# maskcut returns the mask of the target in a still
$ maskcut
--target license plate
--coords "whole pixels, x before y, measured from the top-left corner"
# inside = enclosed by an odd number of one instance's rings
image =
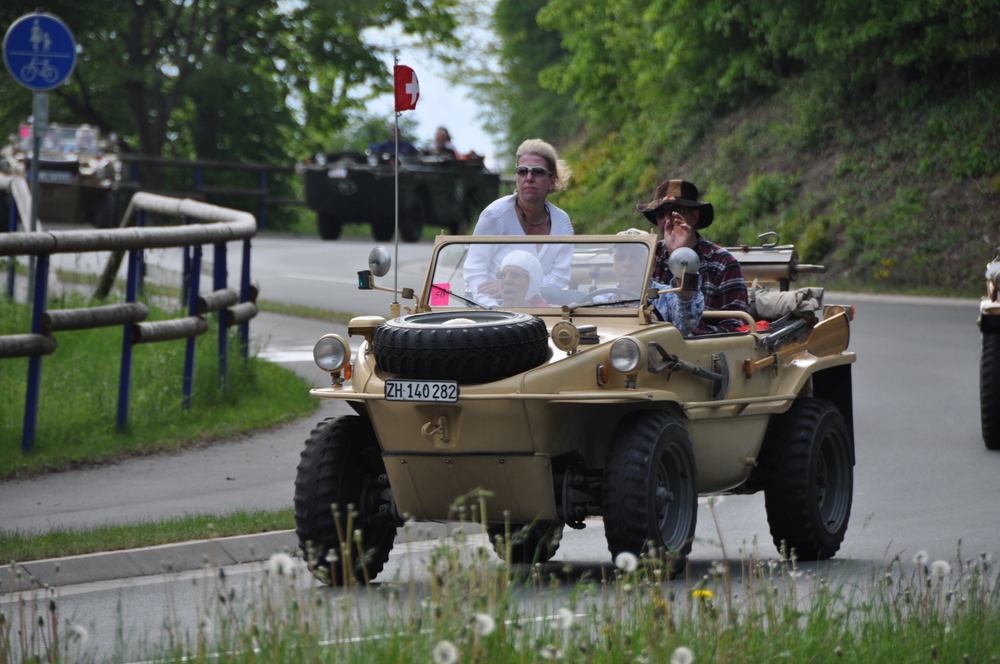
[[[71,183],[73,178],[73,173],[66,171],[39,171],[39,182],[50,183]]]
[[[385,398],[389,401],[422,402],[443,402],[447,403],[456,402],[459,396],[459,387],[457,381],[428,381],[406,380],[387,380],[385,386]]]

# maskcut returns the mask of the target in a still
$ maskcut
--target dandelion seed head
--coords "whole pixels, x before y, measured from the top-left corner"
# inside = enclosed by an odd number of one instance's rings
[[[800,570],[790,570],[789,573],[790,577],[795,578],[795,579],[800,578],[803,574],[804,573]]]
[[[680,646],[675,649],[670,658],[670,664],[692,664],[694,660],[694,654],[687,646]]]
[[[779,564],[780,563],[776,560],[772,560],[774,559],[768,561],[768,567],[772,570],[774,570],[778,568]]]
[[[929,559],[929,555],[926,550],[919,550],[913,557],[913,561],[916,566],[922,566],[926,565]]]
[[[724,563],[720,561],[713,561],[711,568],[711,573],[716,576],[722,576],[726,573],[727,569]]]
[[[77,624],[71,627],[67,635],[69,642],[83,645],[89,638],[89,632],[84,626]]]
[[[561,630],[566,630],[574,623],[574,615],[570,609],[563,607],[557,611],[552,621],[554,627]]]
[[[474,617],[474,629],[476,634],[480,636],[486,636],[490,634],[495,630],[496,624],[492,616],[484,613],[477,613]]]
[[[543,647],[540,652],[540,656],[544,659],[549,660],[563,659],[563,652],[553,645],[550,644]]]
[[[280,576],[285,575],[290,573],[294,565],[294,560],[289,554],[282,552],[275,552],[269,559],[265,567],[269,573]]]
[[[931,574],[938,578],[943,578],[949,575],[951,571],[950,564],[944,560],[936,560],[931,565]]]
[[[627,573],[630,573],[636,570],[638,566],[638,558],[631,552],[624,551],[618,554],[615,559],[615,564],[617,568]]]
[[[434,664],[454,664],[458,661],[459,655],[458,649],[455,644],[448,640],[443,640],[436,644],[432,652],[432,657]]]

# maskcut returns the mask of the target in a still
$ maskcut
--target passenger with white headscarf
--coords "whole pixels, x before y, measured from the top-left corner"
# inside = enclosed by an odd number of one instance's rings
[[[504,307],[544,307],[548,305],[540,295],[544,277],[544,273],[542,265],[538,258],[529,251],[521,250],[514,250],[505,255],[501,262],[501,266],[497,273],[497,279],[500,285],[500,299]]]

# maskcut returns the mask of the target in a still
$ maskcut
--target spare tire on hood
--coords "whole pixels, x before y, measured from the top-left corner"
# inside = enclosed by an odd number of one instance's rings
[[[548,333],[544,322],[538,317],[518,312],[485,310],[469,310],[414,314],[386,321],[373,332],[372,346],[377,365],[383,370],[401,377],[418,379],[455,380],[462,382],[486,382],[519,374],[543,363],[548,357]]]

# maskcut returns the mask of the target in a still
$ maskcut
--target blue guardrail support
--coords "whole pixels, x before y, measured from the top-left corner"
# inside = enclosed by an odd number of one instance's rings
[[[16,257],[10,257],[9,260],[7,286],[7,292],[8,300],[14,302],[15,292],[16,266]],[[15,202],[12,195],[8,215],[8,228],[9,232],[16,232],[18,218],[18,214]]]
[[[123,345],[120,375],[117,423],[117,430],[120,432],[126,430],[129,412],[132,365],[132,353],[133,347],[131,339],[133,325],[131,323],[123,325]],[[129,251],[127,274],[126,295],[126,302],[131,303],[136,301],[139,289],[139,272],[143,249],[135,249]]]
[[[220,383],[223,387],[224,394],[228,396],[229,392],[228,369],[228,330],[226,326],[226,311],[223,309],[217,312],[218,330],[218,367]],[[214,282],[213,287],[216,291],[225,289],[227,285],[227,247],[225,243],[214,244]]]
[[[193,390],[193,379],[196,343],[196,337],[189,337],[186,341],[185,361],[182,391],[183,395],[182,402],[182,407],[185,411],[190,409]],[[197,315],[197,305],[200,287],[200,277],[202,257],[202,248],[199,244],[193,248],[193,254],[190,264],[190,275],[188,301],[188,309],[190,317]]]
[[[22,435],[22,453],[27,454],[32,453],[36,434],[37,415],[39,400],[42,355],[30,356],[29,363],[26,403]],[[41,334],[41,321],[46,307],[49,263],[50,256],[44,253],[37,258],[35,285],[33,296],[32,334]]]
[[[243,251],[241,275],[240,296],[240,302],[245,302],[249,301],[250,285],[251,243],[250,237],[243,241]],[[248,362],[249,354],[249,320],[240,325],[240,337],[244,362]]]

